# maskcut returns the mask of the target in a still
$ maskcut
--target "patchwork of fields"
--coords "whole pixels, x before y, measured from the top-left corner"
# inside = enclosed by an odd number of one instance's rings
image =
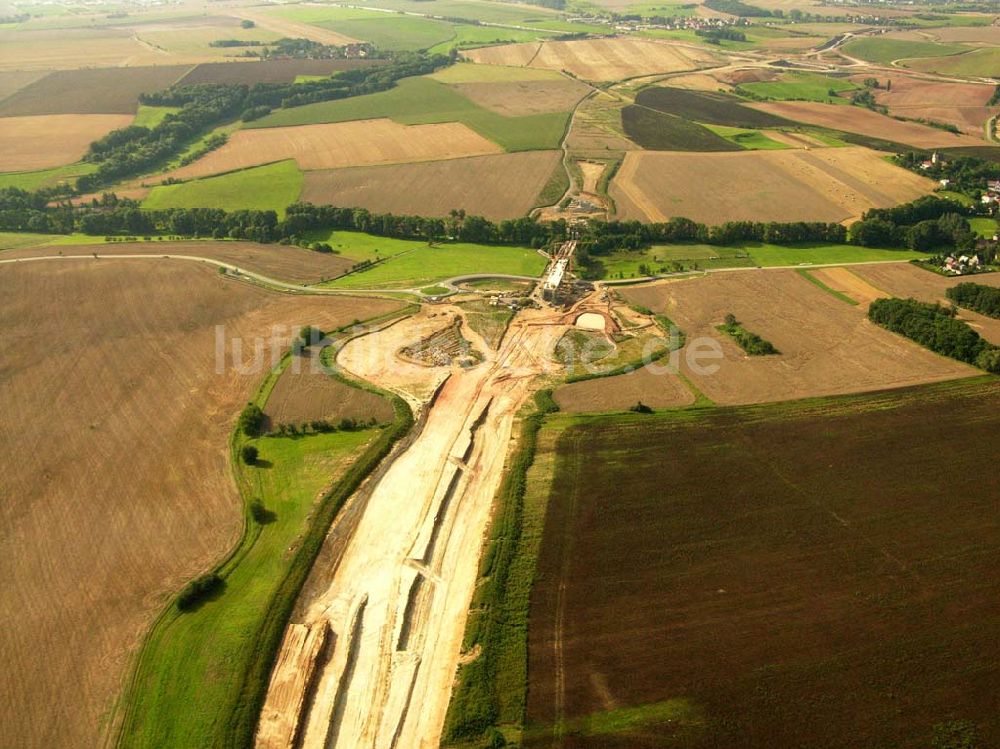
[[[648,74],[677,72],[705,67],[717,62],[717,58],[709,51],[650,41],[621,38],[511,45],[483,48],[463,53],[468,59],[483,64],[546,68],[554,70],[567,70],[580,79],[595,81],[607,81],[620,80]]]
[[[386,119],[290,127],[239,130],[233,135],[225,145],[189,165],[175,170],[168,175],[177,179],[206,176],[291,158],[304,170],[329,169],[355,166],[426,161],[499,153],[501,148],[459,123],[404,126]]]
[[[755,108],[787,119],[901,143],[920,148],[956,147],[983,145],[983,138],[956,134],[916,123],[902,122],[878,113],[856,107],[847,107],[821,103],[790,102],[772,102],[754,105]]]

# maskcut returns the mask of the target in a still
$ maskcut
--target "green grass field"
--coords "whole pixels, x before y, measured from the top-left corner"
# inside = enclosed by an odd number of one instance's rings
[[[1000,48],[981,48],[966,54],[921,60],[908,63],[907,66],[917,70],[936,72],[944,74],[983,77],[996,77],[1000,71]]]
[[[505,117],[478,106],[446,85],[426,77],[404,79],[392,89],[374,94],[280,110],[249,125],[249,127],[273,127],[338,122],[387,117],[403,124],[425,124],[449,122],[461,122],[510,152],[530,150],[549,150],[559,148],[569,117],[569,112],[515,117]]]
[[[152,129],[162,122],[167,115],[180,111],[180,107],[154,106],[144,105],[140,104],[134,120],[132,124],[135,126],[140,126]]]
[[[454,49],[465,49],[492,44],[529,42],[552,35],[546,33],[527,30],[470,25],[466,24],[452,25],[453,36],[429,48],[427,52],[445,54]]]
[[[705,125],[704,127],[743,148],[749,150],[784,150],[792,147],[787,144],[781,143],[768,137],[758,130],[737,128],[715,125]]]
[[[305,179],[293,159],[275,163],[182,183],[155,187],[143,203],[144,208],[153,209],[207,207],[231,210],[247,209],[264,210],[272,209],[283,215],[286,207],[298,200]]]
[[[72,182],[76,177],[93,172],[97,165],[82,162],[51,169],[26,172],[14,172],[0,173],[0,189],[11,187],[32,191],[47,187],[53,187],[63,182]]]
[[[424,2],[417,0],[364,0],[353,5],[370,5],[385,9],[438,15],[444,17],[514,25],[529,25],[534,21],[540,22],[549,19],[558,19],[560,15],[555,11],[544,7],[490,2],[486,0],[435,0],[430,7]]]
[[[304,238],[309,242],[323,242],[329,244],[339,254],[347,258],[360,262],[369,260],[374,261],[426,246],[425,242],[382,237],[358,232],[321,230],[307,233]]]
[[[785,247],[763,243],[746,243],[732,247],[699,244],[664,245],[638,251],[616,252],[598,258],[605,267],[604,278],[612,280],[642,277],[638,266],[645,264],[654,275],[683,271],[746,267],[766,267],[868,262],[875,261],[906,261],[924,257],[928,254],[905,250],[890,250],[844,245],[802,245],[795,247]]]
[[[239,679],[256,628],[289,565],[288,547],[297,545],[309,522],[318,495],[359,456],[375,431],[341,432],[296,438],[259,438],[250,442],[259,448],[264,467],[239,467],[241,483],[252,496],[261,498],[266,510],[274,514],[272,521],[260,526],[256,540],[222,571],[227,585],[221,596],[188,613],[179,613],[175,607],[167,611],[144,648],[134,693],[136,699],[125,729],[125,745],[132,747],[204,747],[217,745],[224,717],[220,712],[238,698]]]
[[[969,219],[970,226],[975,233],[984,238],[992,238],[1000,229],[1000,222],[995,219],[982,217]]]
[[[367,270],[345,276],[321,285],[334,288],[357,289],[400,288],[425,288],[452,277],[470,274],[487,274],[539,276],[545,268],[546,260],[537,252],[528,248],[453,243],[433,246],[422,245],[410,252],[401,253]],[[342,253],[348,257],[353,257],[346,248]]]
[[[849,42],[843,49],[846,54],[871,62],[886,64],[899,59],[927,58],[953,55],[969,51],[970,47],[959,44],[945,44],[892,39],[881,37],[868,37]]]
[[[745,90],[757,96],[778,100],[802,100],[832,103],[848,103],[848,100],[835,95],[831,96],[830,92],[840,92],[856,90],[859,86],[848,80],[809,73],[792,72],[782,74],[778,81],[749,83],[739,86],[740,90]]]

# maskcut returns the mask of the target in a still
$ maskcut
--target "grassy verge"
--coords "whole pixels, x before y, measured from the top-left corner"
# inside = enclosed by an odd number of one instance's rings
[[[499,725],[516,728],[523,723],[526,700],[527,674],[527,633],[529,600],[544,517],[544,502],[535,494],[529,506],[525,502],[528,491],[528,473],[534,463],[539,432],[546,412],[556,409],[549,390],[536,394],[536,410],[522,421],[517,449],[511,457],[495,503],[496,508],[489,539],[480,567],[480,581],[473,600],[465,636],[464,649],[468,652],[478,650],[478,656],[461,666],[446,721],[444,744],[474,740],[485,735],[491,740],[500,732]]]
[[[393,423],[382,429],[292,437],[248,439],[240,433],[233,434],[230,446],[236,481],[244,501],[244,533],[238,546],[212,571],[225,581],[221,595],[182,615],[173,601],[159,617],[146,641],[122,702],[123,717],[118,747],[250,747],[266,691],[270,672],[295,601],[319,551],[329,527],[341,506],[412,425],[411,409],[399,397],[390,396],[397,414]],[[245,443],[257,446],[263,464],[248,467],[236,460]],[[281,370],[270,373],[253,401],[263,407]],[[255,499],[262,500],[266,512],[262,515],[250,509]]]
[[[814,285],[844,302],[856,307],[860,303],[845,294],[830,287],[826,284],[807,271],[801,269],[796,271],[802,277]]]

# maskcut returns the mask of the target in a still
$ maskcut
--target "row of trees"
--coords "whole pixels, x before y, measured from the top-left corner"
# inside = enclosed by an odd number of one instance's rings
[[[946,293],[948,298],[957,305],[980,313],[987,316],[1000,319],[1000,288],[969,282],[965,282],[948,289]]]
[[[527,217],[496,222],[458,210],[443,218],[374,213],[365,209],[297,203],[288,207],[283,221],[274,210],[247,210],[227,211],[215,208],[180,208],[144,211],[138,202],[119,198],[110,193],[86,206],[73,206],[50,191],[28,192],[14,188],[0,189],[0,230],[45,233],[79,232],[95,236],[143,236],[161,234],[191,237],[233,238],[264,242],[298,242],[304,235],[320,230],[349,230],[389,237],[432,241],[455,240],[485,244],[509,244],[540,247],[569,238],[572,230],[564,219],[544,224]],[[594,221],[573,230],[587,256],[601,256],[617,250],[641,249],[656,244],[695,242],[725,246],[751,242],[764,242],[778,245],[851,243],[871,247],[910,247],[921,250],[948,247],[966,249],[974,245],[975,237],[957,202],[930,196],[893,208],[871,210],[848,231],[841,224],[821,222],[760,222],[738,221],[709,226],[682,217],[659,223],[643,223],[636,221]]]
[[[87,192],[123,179],[146,173],[164,165],[207,130],[238,117],[248,120],[262,117],[276,108],[284,108],[372,93],[390,88],[401,78],[427,74],[450,63],[450,57],[440,55],[402,54],[390,64],[338,72],[329,78],[299,83],[216,84],[174,86],[160,92],[140,96],[141,103],[154,106],[179,107],[179,112],[168,114],[156,127],[129,126],[112,132],[91,144],[84,160],[99,165],[95,172],[79,177],[77,189]]]
[[[868,315],[871,321],[893,332],[903,335],[935,352],[978,367],[992,373],[1000,373],[1000,349],[984,340],[966,323],[957,319],[954,309],[910,299],[889,298],[876,300],[870,305]]]

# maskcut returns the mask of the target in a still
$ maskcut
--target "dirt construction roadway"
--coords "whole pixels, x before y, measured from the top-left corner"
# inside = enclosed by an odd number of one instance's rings
[[[272,680],[257,739],[257,747],[342,747],[348,749],[408,749],[438,747],[458,665],[468,608],[478,573],[478,562],[494,496],[500,482],[516,413],[531,391],[534,379],[552,365],[549,355],[564,328],[551,312],[529,310],[517,316],[497,352],[489,352],[484,363],[470,369],[453,368],[430,405],[418,435],[376,483],[330,584],[310,601],[303,622],[289,627]],[[356,376],[400,388],[376,357],[356,356],[346,348],[338,360]],[[465,325],[462,333],[482,351],[489,351]],[[357,340],[378,347],[377,334]]]

